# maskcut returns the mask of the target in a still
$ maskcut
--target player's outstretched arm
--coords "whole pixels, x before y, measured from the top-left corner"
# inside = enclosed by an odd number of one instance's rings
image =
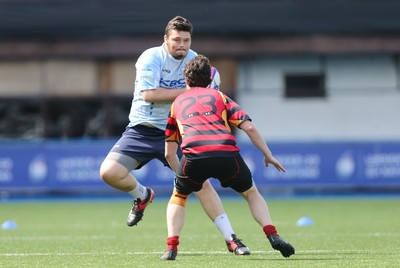
[[[256,127],[251,121],[247,120],[240,125],[240,129],[242,129],[248,136],[254,145],[262,152],[264,156],[264,161],[267,168],[269,164],[270,164],[274,165],[277,170],[285,172],[286,171],[282,164],[272,155],[272,153],[266,143],[264,139]]]
[[[165,102],[174,101],[176,97],[185,92],[186,92],[186,88],[180,89],[176,89],[156,88],[158,89],[146,90],[142,91],[142,97],[144,101],[149,102]]]

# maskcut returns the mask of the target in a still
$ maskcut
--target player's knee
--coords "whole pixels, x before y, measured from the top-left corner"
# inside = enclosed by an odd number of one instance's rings
[[[174,188],[173,193],[169,201],[169,204],[174,204],[179,205],[183,207],[185,207],[187,200],[187,198],[190,196],[188,195],[178,193]]]
[[[250,188],[242,192],[238,191],[237,192],[241,194],[245,199],[248,199],[253,196],[253,197],[259,195],[260,195],[256,187],[254,186],[256,185],[252,185]]]
[[[108,184],[112,184],[116,181],[120,179],[121,175],[120,176],[121,173],[116,166],[111,163],[111,162],[106,160],[106,161],[103,162],[100,168],[100,176],[104,182],[105,182]]]
[[[109,166],[106,162],[103,162],[100,167],[99,174],[100,172],[100,177],[105,181],[106,181],[111,177],[110,170],[111,170]]]

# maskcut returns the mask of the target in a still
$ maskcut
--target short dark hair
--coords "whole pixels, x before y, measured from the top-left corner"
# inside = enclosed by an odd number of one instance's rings
[[[210,62],[208,58],[200,54],[199,54],[188,63],[185,67],[184,72],[184,76],[188,85],[191,87],[208,87],[208,86],[211,82],[211,66]]]
[[[185,18],[181,16],[177,16],[175,17],[169,21],[165,29],[165,35],[168,35],[170,30],[172,30],[188,32],[192,35],[193,27],[190,21]]]

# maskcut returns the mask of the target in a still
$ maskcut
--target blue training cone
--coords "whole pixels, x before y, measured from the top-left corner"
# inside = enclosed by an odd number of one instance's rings
[[[11,229],[15,229],[17,228],[17,224],[13,221],[12,220],[9,220],[5,221],[2,225],[2,229],[4,230]]]
[[[301,227],[305,226],[309,226],[314,224],[314,221],[310,218],[306,217],[302,217],[297,221],[297,225]]]

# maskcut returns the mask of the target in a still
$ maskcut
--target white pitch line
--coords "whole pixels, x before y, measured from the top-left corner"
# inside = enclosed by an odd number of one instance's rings
[[[55,241],[81,240],[105,240],[116,239],[118,236],[110,235],[97,235],[79,236],[59,235],[54,236],[18,236],[0,237],[0,242],[3,241]],[[357,237],[361,236],[364,237],[400,237],[400,232],[369,232],[367,233],[354,233],[346,234],[346,236],[350,236]],[[313,236],[321,236],[326,234],[320,234],[317,233],[309,235]],[[297,234],[292,234],[295,235]]]
[[[98,253],[92,252],[56,253],[0,253],[0,256],[8,257],[39,256],[73,256],[90,255],[94,256],[99,255],[160,255],[165,252],[160,251],[158,252],[127,252],[123,253],[115,252],[104,252]],[[295,252],[298,254],[307,253],[311,253],[315,254],[322,253],[338,254],[349,253],[363,254],[368,253],[376,253],[376,250],[299,250]],[[227,255],[230,254],[226,251],[179,251],[180,255],[190,254],[188,255],[199,254]],[[272,250],[270,251],[252,251],[252,254],[272,254],[278,252]]]
[[[37,241],[46,240],[99,240],[110,239],[114,239],[117,237],[115,236],[102,236],[94,235],[92,236],[18,236],[2,237],[1,236],[0,241],[17,241],[15,240],[22,241],[32,241],[39,240]]]

